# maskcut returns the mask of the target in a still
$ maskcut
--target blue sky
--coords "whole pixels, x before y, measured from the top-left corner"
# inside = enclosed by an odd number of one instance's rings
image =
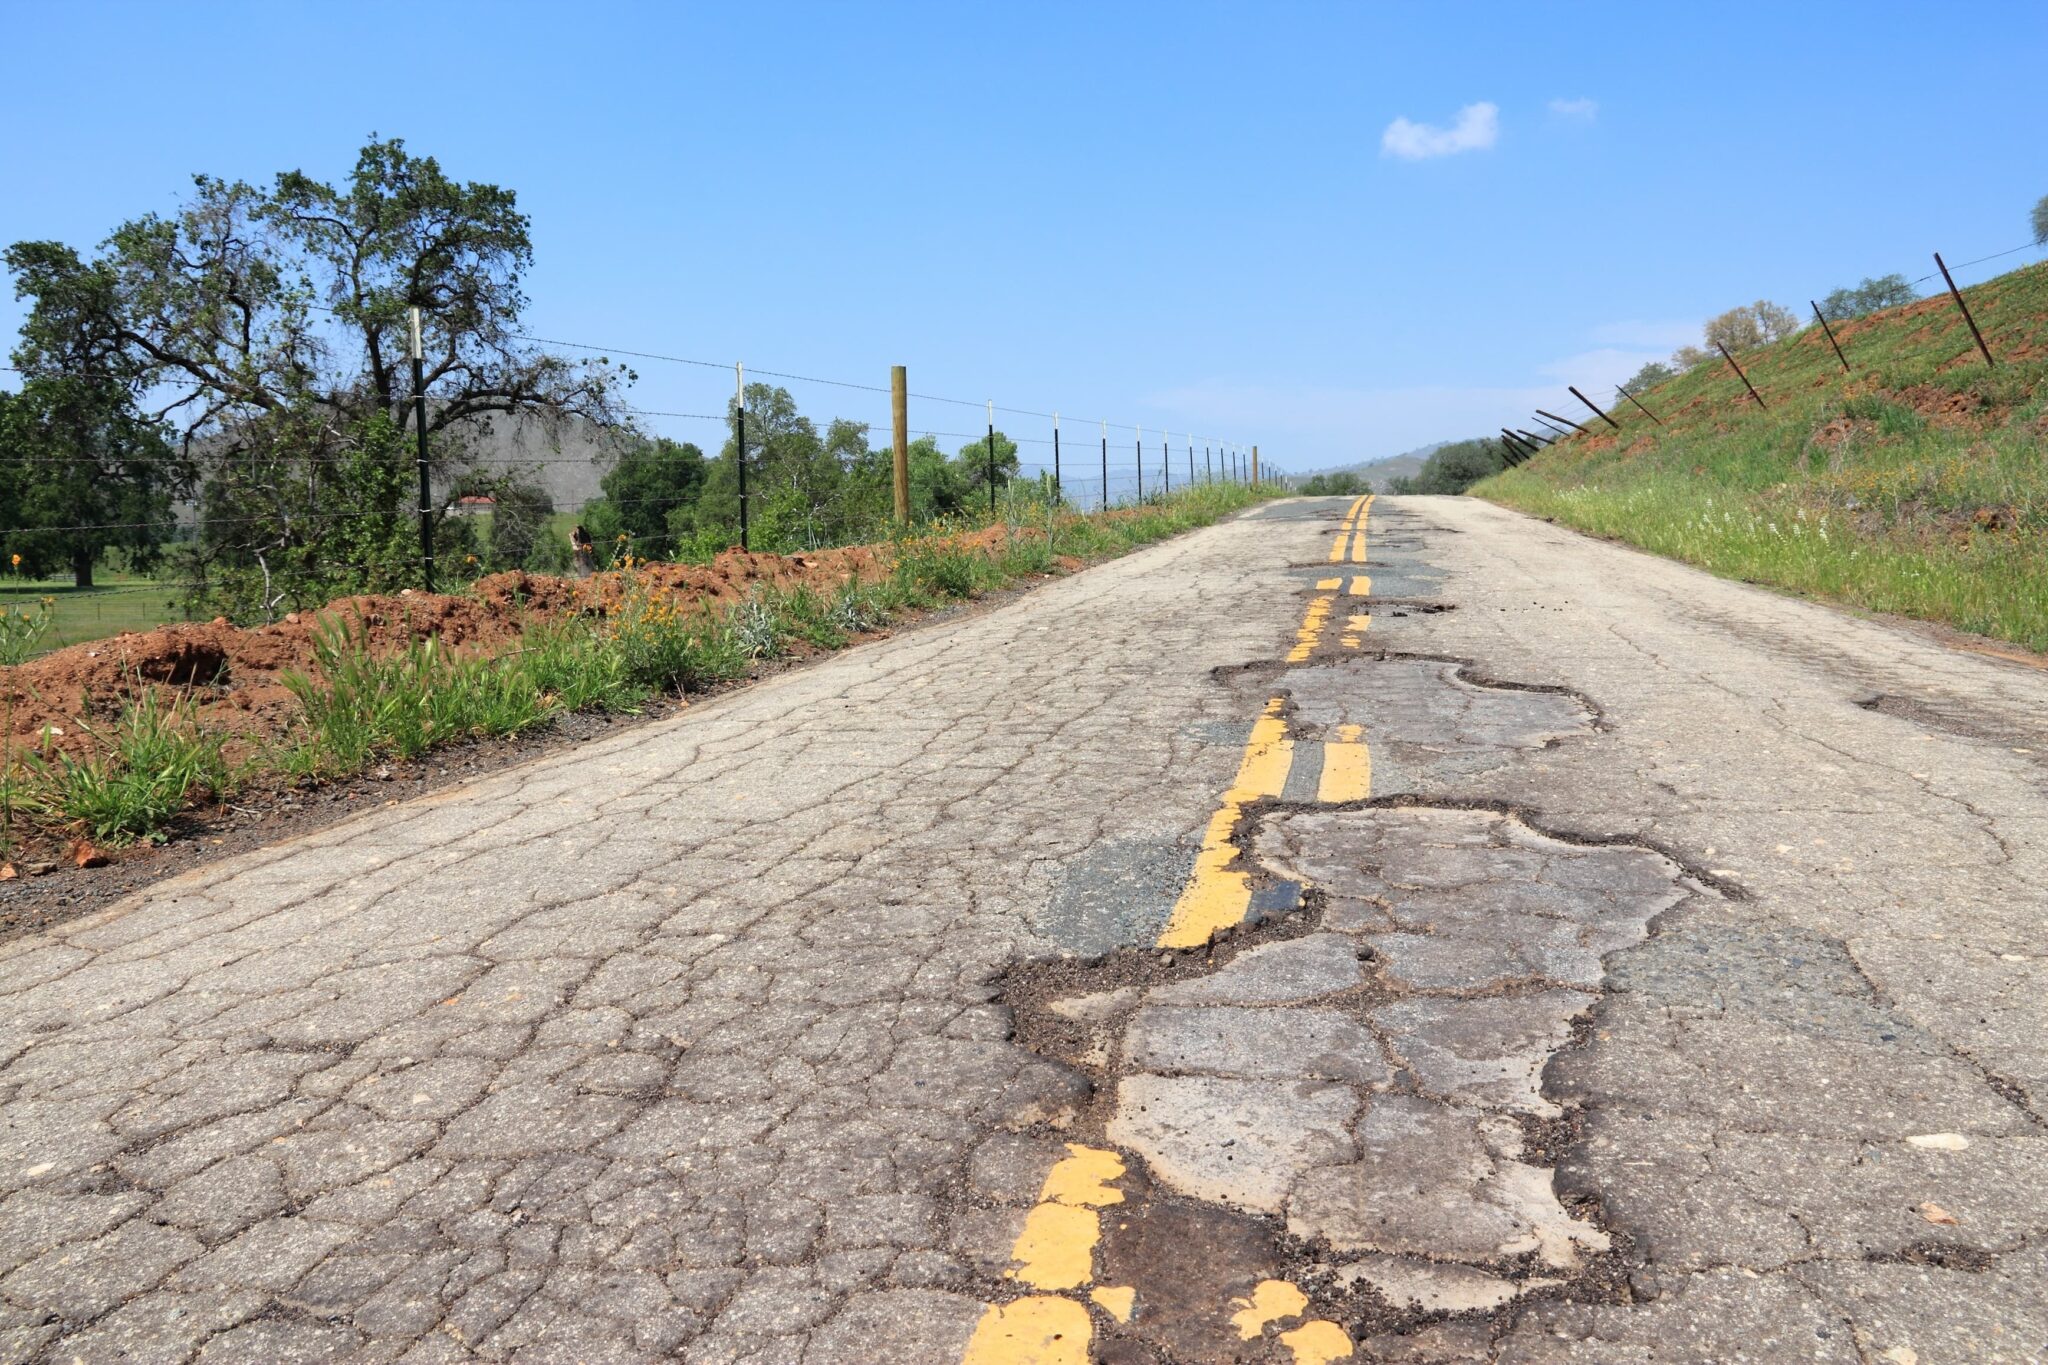
[[[287,167],[340,178],[367,133],[397,134],[459,176],[510,185],[533,218],[537,261],[527,282],[533,333],[877,384],[905,362],[915,391],[980,400],[1245,442],[1297,471],[1390,453],[1570,403],[1562,384],[1608,385],[1695,334],[1704,316],[1764,296],[1792,306],[1868,274],[1927,272],[1934,249],[1959,262],[2026,242],[2028,208],[2048,190],[2041,73],[2048,68],[2048,4],[1721,5],[953,4],[65,4],[4,0],[11,74],[0,90],[6,169],[0,240],[50,236],[89,246],[125,216],[171,209],[196,171],[260,181]],[[717,412],[728,382],[712,371],[645,362],[632,400],[646,409]],[[883,420],[884,396],[791,383],[807,412]],[[914,428],[973,432],[975,411],[918,403]],[[677,437],[715,439],[702,422],[649,419]],[[2025,253],[1964,272],[1973,279],[2036,257]]]

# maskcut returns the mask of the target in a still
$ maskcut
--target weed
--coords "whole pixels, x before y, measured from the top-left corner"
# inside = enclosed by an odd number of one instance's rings
[[[6,798],[57,821],[77,824],[95,840],[116,845],[155,835],[194,798],[224,794],[231,784],[222,738],[200,732],[189,701],[168,708],[154,689],[144,689],[138,699],[126,705],[110,731],[87,730],[95,749],[81,758],[60,751],[53,756],[30,756],[25,790]]]
[[[46,596],[27,606],[0,605],[0,665],[18,665],[36,654],[55,623],[55,598]]]
[[[758,594],[749,597],[731,610],[726,619],[725,628],[733,645],[749,658],[769,658],[781,652],[783,645],[783,628],[777,612]]]
[[[891,615],[884,600],[884,595],[880,590],[848,583],[826,609],[825,617],[830,626],[844,635],[864,634],[887,625]]]
[[[748,657],[713,613],[700,609],[685,611],[673,593],[649,588],[636,578],[611,616],[607,646],[618,651],[626,677],[640,687],[688,692],[745,675]]]
[[[359,770],[375,755],[388,754],[411,760],[435,745],[462,739],[518,733],[545,720],[551,712],[531,671],[512,659],[452,656],[437,640],[416,641],[386,659],[373,656],[361,623],[330,619],[314,627],[313,645],[319,677],[288,673],[283,681],[302,704],[307,737],[287,759],[286,770],[303,775],[335,775]]]

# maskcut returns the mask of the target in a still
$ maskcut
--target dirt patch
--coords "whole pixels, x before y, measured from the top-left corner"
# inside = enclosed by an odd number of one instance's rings
[[[1936,418],[1963,419],[1981,411],[1985,406],[1983,396],[1970,389],[1954,390],[1930,384],[1909,386],[1896,394],[1897,399],[1922,415]]]

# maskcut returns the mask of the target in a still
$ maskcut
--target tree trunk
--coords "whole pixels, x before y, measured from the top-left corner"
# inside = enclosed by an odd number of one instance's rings
[[[72,565],[75,581],[75,586],[79,589],[89,589],[93,587],[93,573],[96,555],[91,548],[77,547],[72,550]]]

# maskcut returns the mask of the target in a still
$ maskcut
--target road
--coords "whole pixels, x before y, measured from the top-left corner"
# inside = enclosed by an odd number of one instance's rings
[[[0,1361],[780,1361],[797,1365],[1125,1365],[1163,1361],[1980,1362],[2048,1359],[2048,953],[2042,931],[2048,871],[2048,674],[1658,561],[1468,500],[1288,500],[971,614],[918,628],[579,749],[194,873],[0,955]]]

